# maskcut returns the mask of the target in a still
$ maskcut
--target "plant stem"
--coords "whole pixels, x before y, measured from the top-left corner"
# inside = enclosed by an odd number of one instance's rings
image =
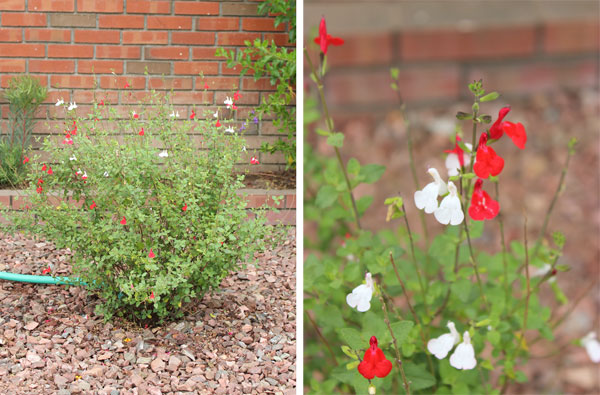
[[[395,351],[396,357],[395,361],[398,368],[401,374],[405,390],[407,395],[410,395],[410,388],[402,365],[401,356],[398,347],[397,340],[394,334],[390,323],[386,304],[384,298],[380,295],[379,297],[382,304],[382,308],[384,313],[384,320],[391,335],[392,339],[393,347]]]
[[[423,345],[423,349],[427,349],[427,344],[422,326],[420,320],[410,302],[410,299],[405,286],[399,274],[397,267],[393,258],[393,255],[390,251],[390,261],[393,267],[406,299],[409,308],[415,321],[420,327],[420,334]],[[435,376],[434,371],[432,360],[430,355],[427,352],[426,354],[430,371],[433,376]]]
[[[330,116],[324,94],[323,83],[321,78],[317,73],[305,47],[304,53],[311,70],[313,76],[314,76],[320,96],[326,122],[330,133],[334,133],[334,127],[332,118]],[[353,195],[351,184],[338,147],[334,147],[339,164],[345,179],[347,188],[351,201],[356,224],[359,229],[362,229],[360,222],[359,215],[355,199]]]
[[[429,312],[426,300],[426,292],[420,272],[416,259],[414,248],[414,243],[408,220],[406,210],[403,202],[402,208],[404,215],[403,215],[405,222],[406,227],[409,237],[411,253],[412,262],[418,277],[418,279],[422,295],[424,308],[425,306],[426,313],[429,317]]]
[[[508,277],[508,272],[506,256],[506,249],[504,229],[502,217],[502,213],[500,211],[498,214],[498,219],[500,230],[502,250],[502,257],[504,273],[505,303],[507,306],[508,304],[509,298],[511,294],[509,290]],[[495,197],[497,202],[499,203],[499,183],[497,180],[495,183]]]
[[[442,313],[448,303],[451,291],[449,286],[445,296],[444,300],[441,305],[438,309],[434,314],[432,318],[432,320],[440,314]],[[460,247],[461,242],[459,238],[459,240],[456,245],[455,254],[455,260],[453,272],[456,274],[458,271],[458,266]]]
[[[338,364],[334,353],[326,338],[323,335],[320,329],[312,316],[310,311],[306,311],[306,315],[308,316],[309,320],[315,329],[316,332],[319,337],[323,342],[327,348],[335,365],[338,366]]]

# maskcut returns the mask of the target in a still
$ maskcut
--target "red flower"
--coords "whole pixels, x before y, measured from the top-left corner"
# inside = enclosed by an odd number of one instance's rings
[[[204,87],[205,90],[209,89],[209,87],[208,83],[206,83],[205,82]]]
[[[154,255],[153,251],[151,247],[149,254],[148,255],[149,258],[155,258],[155,253]]]
[[[470,206],[468,212],[472,219],[478,221],[496,218],[500,208],[499,203],[491,198],[488,193],[482,190],[483,179],[478,179],[475,184]]]
[[[260,164],[259,160],[254,155],[250,160],[250,164]]]
[[[129,83],[127,82],[126,82],[124,87],[125,89],[130,87]]]
[[[192,112],[190,116],[190,119],[194,120],[193,119],[195,118],[196,114],[193,109]]]
[[[182,211],[186,211],[187,209],[187,203],[182,207]]]
[[[144,134],[144,128],[142,127],[139,133],[140,136],[143,136]]]
[[[496,140],[502,137],[503,133],[503,120],[506,115],[507,115],[511,108],[507,106],[508,107],[503,107],[499,112],[498,118],[490,128],[489,130],[490,138],[492,139],[496,139]]]
[[[51,271],[50,267],[46,267],[48,268],[43,269],[42,274],[46,274],[51,272]]]
[[[503,127],[504,132],[510,137],[515,145],[519,148],[524,150],[527,139],[526,132],[524,126],[520,123],[515,124],[507,121],[508,122],[504,122]]]
[[[372,379],[376,376],[380,378],[383,378],[389,374],[392,368],[392,363],[388,360],[386,358],[382,350],[377,345],[377,338],[373,335],[370,340],[370,348],[366,350],[363,360],[358,366],[358,372],[367,379]]]
[[[29,162],[29,159],[26,155],[23,160],[23,164],[25,164]]]
[[[150,296],[151,301],[152,300],[155,299],[154,293],[153,290]]]
[[[218,119],[215,126],[217,127],[221,127],[220,121]]]
[[[47,167],[46,168],[46,164],[44,164],[41,169],[42,171],[46,171]]]
[[[89,210],[93,210],[96,206],[97,207],[96,203],[93,201],[89,208],[91,209]]]
[[[122,219],[120,222],[122,225],[126,225],[127,221],[126,222],[126,218],[124,215]]]
[[[493,148],[487,146],[487,133],[482,133],[477,150],[476,161],[473,168],[476,175],[481,178],[488,178],[490,175],[495,176],[499,174],[502,170],[504,165],[504,160],[496,154]]]
[[[133,118],[136,119],[140,118],[139,117],[139,113],[138,115],[135,111],[133,114]]]
[[[460,146],[459,146],[458,142],[462,141],[461,140],[460,136],[456,135],[455,149],[451,150],[446,150],[443,152],[448,153],[455,153],[458,157],[459,162],[462,169],[464,166],[464,152]]]
[[[233,95],[233,99],[234,101],[238,101],[241,97],[241,93],[240,95],[239,91],[236,91]]]
[[[105,105],[104,104],[104,100],[101,100],[99,104],[101,106]]]
[[[52,169],[53,168],[49,167],[47,174],[52,175],[53,173]]]
[[[315,43],[320,45],[321,51],[325,56],[327,54],[328,46],[331,45],[339,46],[344,44],[344,40],[337,37],[333,37],[327,33],[325,18],[323,17],[320,23],[319,30],[319,37],[316,37],[314,40]]]
[[[44,190],[43,189],[40,185],[36,190],[37,193],[40,194],[42,194],[40,193]]]
[[[43,179],[38,179],[38,185],[40,185],[44,183]]]

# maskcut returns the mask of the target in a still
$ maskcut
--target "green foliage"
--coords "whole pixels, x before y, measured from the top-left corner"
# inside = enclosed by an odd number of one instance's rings
[[[9,86],[3,94],[9,105],[9,131],[5,136],[0,129],[0,186],[10,186],[15,187],[21,184],[25,178],[25,167],[23,161],[26,153],[29,148],[31,135],[36,122],[34,118],[36,112],[47,96],[47,88],[42,86],[37,79],[27,75],[23,75],[10,79]]]
[[[282,152],[286,160],[286,168],[295,169],[296,163],[295,122],[296,50],[277,46],[274,41],[256,39],[254,42],[246,41],[244,49],[235,50],[217,49],[216,55],[225,57],[228,67],[239,67],[241,75],[252,73],[255,81],[263,77],[267,78],[271,86],[275,88],[274,92],[264,96],[257,112],[260,118],[267,117],[272,120],[279,133],[284,134],[286,138],[279,138],[275,143],[263,142],[260,151],[269,153]],[[296,6],[295,0],[266,0],[259,5],[259,14],[264,15],[276,15],[274,22],[275,26],[282,24],[288,24],[289,41],[294,44],[296,36],[295,10]]]
[[[366,393],[369,382],[357,372],[357,358],[362,358],[372,336],[376,336],[380,347],[390,361],[396,360],[396,346],[412,393],[499,393],[505,382],[526,382],[528,377],[516,367],[528,361],[530,344],[543,339],[553,339],[549,301],[539,298],[540,289],[551,288],[558,303],[568,302],[557,282],[550,281],[555,271],[567,270],[569,266],[557,264],[566,238],[559,232],[553,233],[554,248],[547,246],[543,237],[533,245],[514,239],[503,253],[502,245],[494,246],[494,253],[476,249],[475,239],[489,238],[490,225],[496,230],[498,217],[492,221],[473,221],[467,216],[461,226],[448,226],[428,241],[406,228],[404,211],[416,210],[411,200],[415,190],[402,191],[404,196],[389,197],[384,203],[388,208],[387,221],[397,227],[374,232],[361,228],[359,221],[373,200],[370,196],[364,196],[356,201],[358,220],[354,210],[351,195],[360,185],[377,183],[385,170],[384,166],[360,163],[355,157],[342,162],[339,155],[328,157],[317,153],[308,142],[304,145],[304,227],[314,230],[305,234],[304,244],[307,258],[304,264],[305,314],[315,318],[315,324],[305,327],[305,384],[311,393]],[[450,352],[446,358],[438,360],[427,349],[427,341],[448,332],[445,325],[449,321],[455,322],[459,334],[469,331],[478,366],[471,370],[458,370],[449,364]],[[343,134],[319,129],[316,99],[308,97],[305,102],[305,136],[315,131],[333,150],[343,148]],[[365,272],[370,272],[375,282],[375,290],[369,311],[361,313],[347,306],[346,295],[364,281]],[[488,116],[479,115],[480,106],[499,97],[498,93],[486,93],[480,80],[468,85],[475,97],[472,113],[459,112],[457,118],[471,120],[478,126],[489,123]],[[395,366],[389,376],[371,380],[378,393],[404,393],[402,375]],[[461,183],[462,204],[468,208],[476,175],[467,169],[454,179]],[[553,270],[542,276],[528,277],[524,269],[526,264],[530,273],[548,263]],[[392,68],[391,76],[396,81],[400,71]],[[312,74],[313,81],[320,84],[320,76]],[[333,131],[333,123],[326,119],[319,124],[329,124]],[[386,316],[379,297],[386,301]],[[488,181],[500,182],[501,175]]]
[[[243,176],[234,175],[234,165],[239,161],[244,141],[239,135],[224,135],[223,130],[215,127],[210,114],[205,119],[177,120],[168,115],[173,109],[166,99],[153,92],[138,118],[120,119],[114,106],[94,104],[91,114],[68,121],[73,144],[64,144],[68,139],[47,137],[43,145],[50,158],[48,162],[32,161],[28,197],[31,209],[11,215],[13,230],[25,230],[53,241],[58,248],[70,248],[73,252],[73,274],[85,282],[88,290],[102,298],[96,310],[107,319],[115,315],[141,322],[155,322],[182,316],[184,304],[217,287],[228,273],[253,260],[255,252],[264,247],[264,238],[268,231],[264,215],[257,211],[254,220],[248,220],[245,200],[235,192],[242,186]]]

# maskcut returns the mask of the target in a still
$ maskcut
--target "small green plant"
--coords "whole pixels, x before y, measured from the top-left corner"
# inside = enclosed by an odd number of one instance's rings
[[[184,304],[212,289],[218,288],[221,281],[229,272],[254,259],[254,252],[264,247],[263,239],[269,231],[262,213],[256,211],[254,219],[249,220],[244,198],[236,193],[242,185],[243,177],[233,174],[242,152],[245,140],[239,135],[226,133],[224,126],[215,126],[212,114],[196,119],[194,111],[188,120],[179,120],[166,98],[153,92],[146,105],[120,119],[116,109],[103,101],[95,104],[90,114],[81,117],[70,111],[65,134],[58,139],[50,137],[45,140],[43,148],[50,158],[47,162],[32,161],[28,199],[31,205],[22,213],[12,213],[12,230],[22,229],[53,241],[58,248],[70,248],[73,252],[73,274],[86,283],[86,287],[102,299],[96,310],[107,319],[115,315],[141,322],[155,322],[182,316]]]
[[[295,119],[296,50],[279,47],[272,41],[257,39],[253,42],[245,41],[246,49],[236,51],[218,48],[215,55],[226,57],[228,67],[241,66],[240,74],[253,73],[255,81],[263,77],[268,78],[270,85],[276,87],[276,91],[264,97],[257,111],[259,117],[267,116],[273,118],[273,123],[279,132],[286,135],[287,139],[280,138],[273,144],[264,141],[260,151],[268,153],[282,152],[286,159],[286,168],[296,169]],[[295,0],[271,0],[260,3],[258,9],[260,15],[277,15],[274,21],[275,27],[286,22],[289,27],[288,36],[291,43],[295,42],[296,35],[295,14]]]
[[[27,75],[23,75],[10,80],[9,87],[5,90],[4,95],[9,104],[9,132],[4,135],[0,132],[0,186],[17,186],[25,180],[25,165],[27,161],[25,154],[29,148],[32,131],[35,124],[35,112],[47,97],[47,88],[42,86],[37,79]]]

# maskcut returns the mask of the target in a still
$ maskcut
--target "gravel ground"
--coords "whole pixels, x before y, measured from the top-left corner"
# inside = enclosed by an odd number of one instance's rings
[[[296,382],[295,236],[291,229],[282,243],[259,256],[259,268],[253,266],[232,275],[223,281],[221,290],[187,306],[185,319],[155,328],[137,328],[123,321],[106,323],[92,312],[97,300],[78,287],[51,286],[0,281],[0,394],[66,394],[77,393],[118,394],[230,394],[255,393],[294,394]],[[0,234],[0,271],[40,275],[49,264],[55,274],[70,275],[68,251],[55,249],[51,243]]]

